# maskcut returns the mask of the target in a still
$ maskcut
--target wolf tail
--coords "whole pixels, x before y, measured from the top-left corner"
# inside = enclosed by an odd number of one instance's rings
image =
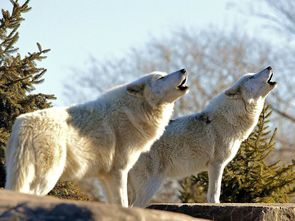
[[[23,119],[17,118],[13,126],[12,133],[8,143],[5,156],[6,162],[6,181],[5,188],[7,189],[25,193],[30,193],[30,185],[34,178],[35,170],[34,161],[35,163],[35,158],[32,146],[33,133],[32,128],[26,127],[22,127]]]

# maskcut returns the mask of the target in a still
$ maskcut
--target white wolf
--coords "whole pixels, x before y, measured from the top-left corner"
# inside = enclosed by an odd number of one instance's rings
[[[63,108],[51,108],[21,115],[15,121],[6,152],[6,164],[7,176],[5,188],[26,193],[45,195],[53,188],[59,179],[64,180],[75,181],[83,188],[88,190],[92,188],[88,185],[98,178],[104,186],[110,202],[119,204],[128,207],[127,184],[127,173],[137,160],[141,152],[148,151],[153,142],[161,136],[168,122],[173,110],[174,101],[189,91],[186,85],[187,74],[184,68],[168,75],[162,72],[154,72],[126,85],[120,86],[109,91],[94,101],[75,106]]]
[[[203,111],[203,112],[187,116],[181,117],[171,122],[160,139],[154,143],[149,152],[141,155],[134,167],[130,170],[128,178],[128,187],[129,201],[130,205],[141,207],[145,205],[158,189],[165,178],[181,178],[198,173],[202,171],[208,171],[209,177],[209,185],[207,197],[208,202],[213,203],[218,203],[220,195],[222,175],[225,167],[235,156],[240,146],[241,142],[249,136],[257,123],[264,104],[265,99],[271,90],[275,88],[276,82],[271,81],[273,74],[271,67],[269,67],[256,74],[246,74],[230,88],[215,97]]]

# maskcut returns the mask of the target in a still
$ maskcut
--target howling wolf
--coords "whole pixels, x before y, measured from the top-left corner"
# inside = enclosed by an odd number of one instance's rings
[[[15,121],[6,152],[6,165],[7,175],[5,188],[21,192],[42,195],[47,194],[55,185],[59,179],[76,182],[80,187],[96,197],[90,190],[92,189],[91,183],[99,180],[103,185],[110,203],[115,203],[127,207],[128,203],[127,188],[127,173],[135,163],[141,153],[149,150],[152,143],[162,135],[172,113],[175,100],[187,93],[188,89],[186,85],[187,75],[185,69],[168,74],[161,72],[153,72],[131,83],[117,87],[107,92],[94,101],[74,106],[63,108],[51,108],[21,115]]]
[[[253,130],[258,121],[266,97],[276,86],[276,82],[271,81],[273,74],[271,67],[269,67],[256,74],[246,74],[231,87],[215,97],[201,113],[181,117],[171,122],[160,139],[156,141],[149,152],[142,154],[137,162],[129,172],[128,181],[128,190],[130,205],[141,207],[145,205],[158,189],[165,178],[183,178],[190,175],[195,175],[203,171],[208,171],[209,177],[209,184],[207,198],[208,202],[213,203],[218,203],[220,195],[222,175],[225,167],[235,156],[240,146],[241,142],[247,138]]]

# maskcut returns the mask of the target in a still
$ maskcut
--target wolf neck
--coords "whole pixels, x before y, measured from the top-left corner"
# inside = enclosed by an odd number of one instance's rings
[[[205,112],[208,113],[213,123],[222,125],[229,124],[233,130],[228,132],[234,133],[235,137],[243,141],[248,137],[255,127],[258,122],[259,116],[263,108],[264,103],[264,99],[262,99],[257,102],[251,104],[247,104],[242,100],[236,101],[229,98],[224,94],[220,94],[206,107]],[[239,104],[236,103],[239,102]]]
[[[166,126],[169,122],[171,116],[173,112],[173,108],[174,104],[173,103],[161,105],[155,108],[151,107],[146,101],[138,100],[133,102],[139,102],[139,105],[135,105],[131,108],[125,108],[125,112],[128,118],[131,123],[137,130],[141,135],[145,137],[154,141],[159,138],[162,134]],[[138,109],[134,108],[134,107],[138,107]]]

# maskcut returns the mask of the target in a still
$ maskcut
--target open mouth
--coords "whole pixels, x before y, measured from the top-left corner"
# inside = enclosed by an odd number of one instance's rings
[[[277,84],[277,82],[273,81],[271,81],[272,77],[273,77],[273,73],[272,72],[267,81],[267,82],[269,85],[273,86]]]
[[[186,86],[187,78],[185,77],[183,81],[177,86],[177,90],[178,89],[182,91],[189,89],[188,88],[187,84]]]

